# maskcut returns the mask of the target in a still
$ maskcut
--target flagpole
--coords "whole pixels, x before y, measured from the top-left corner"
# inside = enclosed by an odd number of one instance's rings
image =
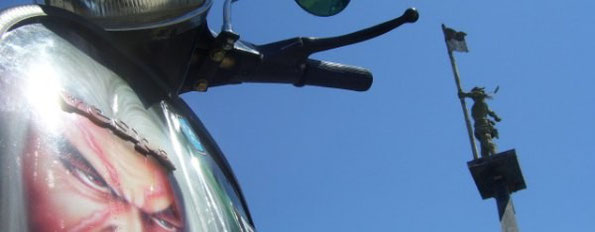
[[[460,98],[460,101],[464,115],[466,125],[469,138],[474,159],[478,159],[479,158],[475,141],[473,134],[472,128],[468,111],[465,100],[464,98]],[[460,81],[459,73],[453,53],[451,49],[450,50],[447,43],[447,49],[449,56],[457,88],[458,93],[459,92],[463,92]],[[446,28],[444,24],[442,24],[442,28],[443,32],[444,32]]]

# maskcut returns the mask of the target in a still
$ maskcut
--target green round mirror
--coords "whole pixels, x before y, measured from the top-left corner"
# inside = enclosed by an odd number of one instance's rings
[[[349,4],[350,0],[295,0],[303,9],[312,14],[318,16],[332,16],[337,14],[343,10]]]

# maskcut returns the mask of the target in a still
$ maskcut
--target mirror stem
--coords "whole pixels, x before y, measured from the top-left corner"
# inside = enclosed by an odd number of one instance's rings
[[[236,0],[225,0],[223,10],[224,24],[223,22],[222,31],[225,32],[233,32],[232,28],[231,17],[231,8],[232,2],[238,1]]]

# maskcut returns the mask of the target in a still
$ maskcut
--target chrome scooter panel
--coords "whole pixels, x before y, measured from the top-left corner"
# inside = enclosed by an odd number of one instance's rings
[[[238,185],[227,163],[217,147],[197,118],[179,98],[169,97],[157,77],[133,57],[120,50],[101,30],[78,17],[68,15],[57,16],[40,14],[22,18],[0,28],[10,28],[0,35],[0,221],[5,231],[254,231],[246,205]]]

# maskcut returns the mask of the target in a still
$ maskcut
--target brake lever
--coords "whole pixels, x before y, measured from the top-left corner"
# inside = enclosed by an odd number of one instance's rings
[[[361,42],[380,36],[406,23],[413,23],[417,21],[420,16],[415,8],[409,8],[400,16],[396,18],[374,26],[351,33],[339,36],[323,38],[303,37],[299,37],[259,46],[263,54],[271,56],[278,59],[280,55],[273,53],[286,53],[295,58],[295,56],[300,56],[296,59],[304,60],[309,56],[314,53],[345,46]]]

